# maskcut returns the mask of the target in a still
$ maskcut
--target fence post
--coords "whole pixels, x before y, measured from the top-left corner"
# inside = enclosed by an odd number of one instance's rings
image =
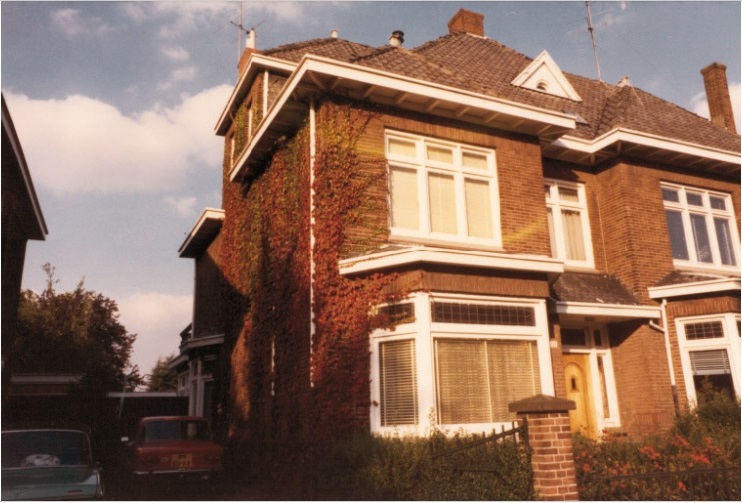
[[[539,499],[561,501],[578,500],[578,492],[573,453],[572,437],[569,419],[569,410],[574,410],[576,405],[573,401],[546,395],[538,395],[508,404],[509,410],[518,414],[519,418],[526,419],[528,426],[528,440],[530,444],[534,491]]]

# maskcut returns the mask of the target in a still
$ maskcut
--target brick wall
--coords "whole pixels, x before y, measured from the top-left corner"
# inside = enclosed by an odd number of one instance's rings
[[[194,299],[193,333],[195,337],[209,335],[220,334],[224,333],[220,295],[214,294],[221,291],[222,276],[219,264],[221,237],[217,236],[208,247],[205,253],[196,259],[196,275]]]

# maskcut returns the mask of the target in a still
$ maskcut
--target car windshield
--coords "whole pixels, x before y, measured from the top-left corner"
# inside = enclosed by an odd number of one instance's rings
[[[2,432],[2,447],[1,456],[3,469],[9,469],[91,465],[90,447],[87,435],[81,431],[65,430],[27,430],[25,431],[12,431]]]
[[[149,421],[144,424],[144,442],[172,441],[205,440],[209,440],[209,436],[208,423],[204,421],[190,420],[160,420],[158,421]]]

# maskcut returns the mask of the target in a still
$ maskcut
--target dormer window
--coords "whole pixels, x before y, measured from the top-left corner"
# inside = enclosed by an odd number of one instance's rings
[[[579,102],[581,98],[564,75],[558,66],[546,51],[542,51],[542,53],[535,59],[510,83],[513,85],[545,93]]]

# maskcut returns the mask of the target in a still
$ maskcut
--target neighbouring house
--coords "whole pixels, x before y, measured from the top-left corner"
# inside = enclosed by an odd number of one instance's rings
[[[216,209],[205,209],[179,250],[179,257],[184,258],[191,258],[195,260],[194,288],[194,306],[192,322],[180,333],[181,340],[178,354],[168,365],[178,373],[178,395],[189,397],[188,414],[215,418],[214,385],[215,366],[224,341],[223,318],[220,305],[221,275],[219,264],[220,256],[220,240],[219,235],[224,217],[224,211]]]
[[[4,97],[2,96],[2,239],[2,381],[2,397],[4,405],[9,395],[11,379],[10,373],[13,342],[16,335],[17,316],[27,243],[30,240],[44,240],[48,232],[42,211],[36,194],[28,165]]]
[[[563,72],[546,51],[531,59],[485,36],[482,15],[462,9],[448,22],[448,34],[414,48],[405,48],[403,32],[394,32],[385,46],[371,47],[332,36],[258,51],[253,31],[239,66],[239,79],[215,127],[225,139],[222,212],[206,210],[179,252],[197,260],[194,320],[181,345],[182,369],[189,365],[187,387],[200,386],[204,364],[218,389],[203,395],[216,397],[212,405],[233,441],[278,442],[335,433],[352,426],[380,434],[426,434],[432,426],[449,431],[483,432],[514,418],[507,404],[540,393],[574,400],[572,428],[596,438],[604,429],[639,436],[669,429],[677,412],[699,403],[708,386],[740,395],[740,138],[735,129],[724,65],[715,63],[702,70],[711,110],[710,121],[632,86],[628,79],[612,84]]]

